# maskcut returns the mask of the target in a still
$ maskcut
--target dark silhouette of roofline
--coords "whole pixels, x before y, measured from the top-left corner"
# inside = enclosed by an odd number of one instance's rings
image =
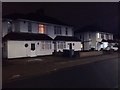
[[[3,16],[1,17],[4,19],[10,19],[14,20],[18,19],[22,19],[34,21],[48,23],[62,25],[72,27],[73,27],[73,25],[67,24],[55,18],[48,16],[44,14],[42,14],[35,12],[37,13],[31,13],[25,14],[15,13]]]
[[[11,32],[9,33],[3,37],[3,41],[10,40],[19,40],[17,41],[21,40],[19,41],[23,40],[22,41],[28,40],[29,41],[33,41],[38,40],[36,41],[41,40],[54,40],[52,38],[45,34],[31,33],[27,33],[15,32]]]

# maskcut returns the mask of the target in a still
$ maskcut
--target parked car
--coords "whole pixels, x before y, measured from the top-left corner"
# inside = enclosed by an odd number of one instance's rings
[[[119,50],[118,49],[118,48],[119,47],[115,46],[110,47],[115,51]]]
[[[116,46],[109,46],[104,49],[106,50],[110,50],[117,51],[118,49],[118,47]]]

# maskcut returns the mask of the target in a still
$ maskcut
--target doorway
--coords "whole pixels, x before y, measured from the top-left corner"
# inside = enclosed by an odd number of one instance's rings
[[[36,48],[35,43],[31,43],[31,47],[30,50],[31,48],[30,53],[30,57],[33,57],[37,56],[36,52]]]

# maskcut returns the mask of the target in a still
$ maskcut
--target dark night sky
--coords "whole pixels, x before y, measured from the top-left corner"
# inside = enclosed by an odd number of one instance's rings
[[[117,32],[118,30],[118,3],[110,3],[106,2],[102,3],[84,3],[80,2],[75,3],[71,2],[65,3],[41,3],[43,2],[32,3],[34,2],[30,3],[31,2],[25,3],[26,2],[20,3],[14,3],[10,2],[12,3],[2,3],[3,7],[3,15],[5,15],[13,13],[24,13],[34,12],[38,9],[42,8],[45,9],[45,13],[46,15],[54,17],[60,20],[69,24],[71,24],[75,26],[79,26],[80,28],[87,25],[96,24],[100,26],[107,31],[113,32]]]

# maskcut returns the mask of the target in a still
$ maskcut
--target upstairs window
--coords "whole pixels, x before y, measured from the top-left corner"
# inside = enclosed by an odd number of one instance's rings
[[[59,26],[54,26],[54,34],[61,35],[62,34],[61,31],[61,27]]]
[[[8,21],[8,33],[11,32],[12,32],[12,22],[10,21]]]
[[[101,38],[104,39],[104,34],[101,34]]]
[[[106,38],[108,41],[109,37],[109,34],[106,34]]]
[[[65,32],[67,36],[68,34],[68,28],[66,26],[66,32]]]
[[[89,39],[91,39],[91,33],[89,31]]]
[[[41,33],[45,34],[45,25],[41,24],[39,24],[39,33]]]
[[[28,22],[28,32],[32,32],[32,26],[30,22]]]
[[[100,33],[97,33],[97,38],[100,38]]]

